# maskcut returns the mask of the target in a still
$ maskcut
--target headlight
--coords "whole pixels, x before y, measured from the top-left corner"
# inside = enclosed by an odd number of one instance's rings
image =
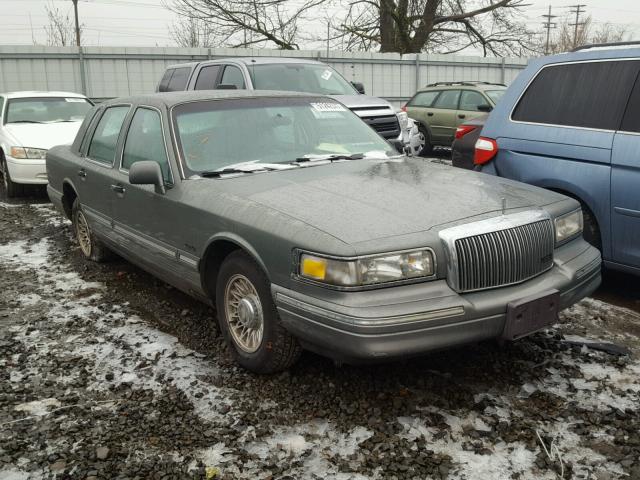
[[[400,111],[401,112],[397,112],[397,116],[399,123],[401,129],[403,130],[407,128],[408,126],[408,116],[406,112]]]
[[[353,259],[344,259],[329,258],[307,253],[301,253],[299,261],[299,276],[308,279],[327,284],[342,287],[351,287],[366,286],[429,277],[435,274],[435,261],[432,251],[428,249],[410,251],[361,257]]]
[[[18,159],[45,159],[47,151],[44,149],[16,147],[11,147],[11,157]]]
[[[583,218],[581,209],[558,217],[554,219],[555,229],[555,234],[556,244],[559,244],[581,233],[583,229]]]

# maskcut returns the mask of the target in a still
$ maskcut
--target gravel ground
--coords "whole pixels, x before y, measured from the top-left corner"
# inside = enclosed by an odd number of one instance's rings
[[[561,314],[560,323],[550,330],[502,347],[491,341],[400,363],[366,367],[339,367],[318,356],[306,353],[290,372],[274,376],[255,376],[235,367],[213,323],[213,311],[120,259],[101,265],[85,262],[71,236],[70,224],[40,198],[0,205],[0,478],[12,480],[47,478],[109,478],[350,479],[640,479],[640,316],[637,289],[630,288],[627,296],[606,289]],[[629,356],[606,353],[583,345],[600,340],[629,348]]]

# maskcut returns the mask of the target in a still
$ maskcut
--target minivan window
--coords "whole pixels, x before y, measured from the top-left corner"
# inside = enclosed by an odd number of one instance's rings
[[[167,91],[169,82],[174,71],[174,69],[167,69],[162,78],[159,85],[158,90],[160,92],[165,92]]]
[[[460,90],[446,90],[441,92],[441,93],[436,100],[432,108],[447,109],[458,109],[458,103],[460,95]]]
[[[215,89],[216,85],[216,80],[220,69],[220,65],[213,65],[211,66],[203,67],[200,71],[198,75],[194,89],[197,90],[208,90]]]
[[[162,130],[161,117],[157,111],[146,108],[138,108],[133,117],[126,137],[121,166],[122,170],[129,170],[132,164],[139,161],[153,161],[159,164],[161,168],[165,183],[171,183],[171,178],[167,155]]]
[[[173,75],[171,77],[166,91],[180,91],[185,90],[191,68],[186,67],[184,68],[178,68],[173,71]]]
[[[231,85],[235,85],[237,89],[244,89],[245,87],[244,79],[242,73],[238,67],[232,66],[226,66],[223,73],[220,84]]]
[[[607,130],[616,130],[620,124],[627,101],[640,67],[640,61],[606,61],[602,62],[583,62],[546,67],[541,70],[530,85],[513,111],[512,119],[516,121]]]
[[[429,91],[427,92],[419,92],[409,101],[409,106],[420,107],[431,107],[433,102],[440,92],[441,91]]]
[[[107,164],[112,165],[115,158],[116,148],[120,131],[124,120],[129,110],[129,106],[117,106],[106,109],[96,128],[89,146],[88,157],[95,161]]]
[[[620,130],[628,132],[633,132],[640,133],[640,79],[638,79],[635,84],[633,91],[629,100]]]

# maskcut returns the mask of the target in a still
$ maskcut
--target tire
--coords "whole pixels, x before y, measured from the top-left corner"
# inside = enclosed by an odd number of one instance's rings
[[[422,157],[430,155],[433,151],[433,145],[431,144],[430,137],[428,131],[424,125],[419,124],[418,128],[421,134],[424,138],[424,145],[420,151],[418,152],[418,156],[422,156]]]
[[[602,251],[601,237],[599,227],[595,216],[589,208],[584,204],[582,204],[583,220],[583,236],[586,241],[593,246]]]
[[[6,160],[3,154],[0,151],[0,174],[2,175],[3,181],[4,186],[7,198],[15,198],[24,194],[24,189],[23,185],[15,183],[11,179]]]
[[[271,295],[270,284],[265,274],[250,256],[243,251],[239,250],[230,254],[224,261],[220,269],[216,285],[216,307],[220,329],[236,361],[246,369],[259,374],[269,374],[288,369],[296,362],[302,350],[298,342],[282,325]]]
[[[111,252],[101,241],[97,239],[95,235],[92,231],[86,218],[79,200],[76,198],[73,203],[72,210],[72,222],[74,235],[80,247],[81,252],[85,258],[97,262],[103,262],[107,260],[111,257]]]

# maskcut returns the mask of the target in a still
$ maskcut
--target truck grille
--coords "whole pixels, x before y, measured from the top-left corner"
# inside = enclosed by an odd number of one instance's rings
[[[369,125],[383,137],[387,139],[396,138],[400,135],[400,126],[397,117],[394,113],[393,115],[376,116],[366,117],[361,117],[363,121]]]

